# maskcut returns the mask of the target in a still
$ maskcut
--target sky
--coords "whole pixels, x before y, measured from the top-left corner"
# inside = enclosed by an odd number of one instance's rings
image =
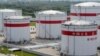
[[[62,0],[65,1],[100,1],[100,0]],[[53,0],[56,1],[63,1],[61,0]],[[39,0],[42,1],[44,0]],[[23,1],[24,1],[25,0],[23,0]],[[28,1],[29,0],[27,0],[27,1]],[[47,1],[48,0],[46,0],[46,1]]]
[[[34,0],[37,1],[100,1],[100,0]],[[35,1],[33,0],[0,0],[0,1],[4,1],[2,2],[7,1]]]
[[[65,0],[68,1],[90,1],[88,2],[95,1],[100,1],[100,0]]]

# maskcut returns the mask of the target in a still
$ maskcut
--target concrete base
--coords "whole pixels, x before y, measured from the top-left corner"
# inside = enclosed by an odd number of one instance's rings
[[[46,40],[60,40],[60,38],[46,38],[36,37],[36,39],[40,39],[43,40],[41,39]]]
[[[61,53],[60,52],[60,56],[99,56],[97,54],[91,55],[69,55]]]
[[[27,44],[31,42],[29,41],[18,41],[20,42],[8,41],[4,40],[4,43],[16,44]]]

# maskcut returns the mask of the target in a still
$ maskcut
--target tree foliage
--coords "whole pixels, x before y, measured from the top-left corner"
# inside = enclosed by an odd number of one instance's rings
[[[41,10],[50,10],[48,9],[58,10],[66,12],[69,12],[70,5],[69,7],[70,3],[66,1],[67,2],[63,1],[57,1],[53,2],[47,1],[43,2],[45,1],[41,2],[43,1],[39,2],[35,1],[36,2],[20,2],[8,3],[4,4],[6,3],[2,4],[0,4],[0,8],[4,8],[17,9],[22,9],[23,13],[23,15],[29,15],[35,17],[34,13]]]

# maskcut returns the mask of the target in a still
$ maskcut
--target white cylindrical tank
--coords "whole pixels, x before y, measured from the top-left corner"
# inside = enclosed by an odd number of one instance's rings
[[[69,21],[64,23],[63,25],[62,23],[62,30],[61,45],[61,56],[65,56],[69,55],[70,56],[70,55],[75,56],[89,56],[96,55],[97,47],[97,25],[96,24],[85,21],[81,21],[73,20],[74,21]]]
[[[71,16],[71,20],[81,20],[94,21],[92,22],[96,21],[96,17],[99,13],[100,15],[100,3],[96,2],[83,2],[85,3],[80,3],[73,5],[71,5],[71,10],[70,14]]]
[[[10,43],[15,42],[13,43],[21,42],[30,41],[30,26],[29,28],[30,21],[30,17],[26,16],[10,16],[12,17],[8,17],[4,19],[4,36],[6,37],[5,41],[8,42],[12,42]]]
[[[100,18],[97,16],[100,15],[100,3],[96,2],[86,2],[77,4],[71,6],[71,20],[84,20],[93,22],[98,24],[98,27],[100,27],[100,22],[99,24],[100,20],[98,22],[98,18],[99,20]],[[100,32],[99,31],[100,29],[98,29],[98,46],[100,46]]]
[[[99,2],[100,0],[68,0],[73,3],[76,2]]]
[[[22,16],[22,10],[18,9],[15,9],[16,11],[17,16]]]
[[[12,16],[21,16],[22,14],[21,10],[17,10],[9,9],[0,9],[0,32],[4,31],[3,30],[3,20],[5,17]]]
[[[67,21],[66,16],[67,16],[66,13],[54,10],[45,10],[47,11],[42,11],[38,13],[37,12],[36,19],[37,23],[36,24],[36,33],[38,38],[47,39],[57,39],[61,37],[61,30],[60,32],[61,28],[61,23],[65,21],[66,19]]]

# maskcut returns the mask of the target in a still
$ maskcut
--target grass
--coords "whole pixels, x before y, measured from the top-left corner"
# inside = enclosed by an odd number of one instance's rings
[[[14,54],[18,56],[39,56],[36,54],[30,53],[23,51],[18,50],[20,51],[18,51],[10,52],[7,47],[3,46],[1,46],[0,49],[0,53],[5,54],[10,54],[8,53]]]
[[[14,51],[13,53],[18,56],[38,56],[36,54],[30,53],[23,51]]]
[[[0,46],[0,53],[7,54],[9,53],[8,48],[4,46]]]
[[[30,26],[36,26],[36,23],[34,22],[30,22]]]

